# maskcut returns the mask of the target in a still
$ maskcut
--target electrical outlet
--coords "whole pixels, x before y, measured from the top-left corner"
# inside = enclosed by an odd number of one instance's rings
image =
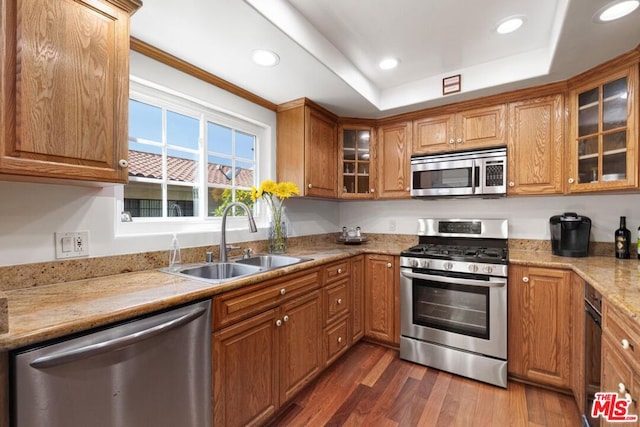
[[[55,237],[56,259],[60,259],[84,257],[89,255],[89,231],[78,231],[76,232],[56,232]]]

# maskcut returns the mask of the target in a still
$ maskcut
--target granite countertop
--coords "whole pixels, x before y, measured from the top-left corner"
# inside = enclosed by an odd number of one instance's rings
[[[17,348],[164,309],[174,306],[212,297],[218,294],[301,270],[318,266],[366,252],[375,253],[399,254],[406,246],[401,247],[396,244],[338,245],[328,244],[290,251],[286,255],[312,258],[308,262],[268,271],[219,284],[212,284],[165,273],[156,269],[138,272],[126,273],[64,283],[18,289],[4,292],[8,305],[8,333],[0,334],[0,352]]]
[[[611,303],[640,326],[640,260],[636,259],[621,260],[614,257],[592,256],[581,258],[575,258],[556,256],[547,251],[509,250],[509,263],[529,266],[567,269],[572,270],[596,289]]]
[[[288,255],[311,258],[311,261],[241,278],[221,284],[211,284],[153,270],[112,275],[84,280],[7,291],[9,332],[0,335],[0,352],[51,339],[190,302],[213,297],[218,294],[304,269],[315,267],[363,253],[379,253],[397,255],[408,246],[403,243],[370,242],[363,245],[342,245],[332,244],[316,245],[289,251]],[[510,262],[514,264],[554,268],[571,269],[590,283],[623,312],[640,324],[640,260],[619,260],[609,257],[568,258],[555,256],[543,251],[510,250]]]

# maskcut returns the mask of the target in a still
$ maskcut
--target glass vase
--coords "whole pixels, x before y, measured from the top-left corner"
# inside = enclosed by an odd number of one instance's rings
[[[272,221],[270,224],[269,235],[269,239],[268,252],[276,254],[281,254],[286,252],[287,247],[287,243],[286,224],[284,221],[274,222]]]

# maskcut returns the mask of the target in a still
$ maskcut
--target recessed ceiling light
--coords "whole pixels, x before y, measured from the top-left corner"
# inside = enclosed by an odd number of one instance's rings
[[[524,22],[524,18],[519,16],[512,17],[506,18],[497,23],[496,31],[500,34],[505,34],[510,33],[517,30],[522,26]]]
[[[387,70],[395,68],[398,66],[399,62],[396,58],[389,57],[384,59],[379,63],[379,67],[384,70]]]
[[[594,21],[599,23],[606,22],[618,19],[629,14],[639,7],[640,3],[640,0],[627,0],[623,1],[617,1],[610,3],[606,6],[597,11],[594,17]]]
[[[267,67],[271,67],[277,65],[280,59],[278,55],[273,51],[261,49],[257,49],[252,52],[252,60],[257,64],[261,66]]]

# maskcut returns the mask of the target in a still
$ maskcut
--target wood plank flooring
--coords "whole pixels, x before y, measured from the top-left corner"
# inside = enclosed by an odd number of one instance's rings
[[[431,426],[438,427],[461,426],[495,426],[560,427],[564,426],[579,427],[581,422],[577,407],[572,397],[543,389],[510,381],[507,390],[401,360],[397,351],[369,343],[360,342],[304,390],[271,422],[269,426]]]

